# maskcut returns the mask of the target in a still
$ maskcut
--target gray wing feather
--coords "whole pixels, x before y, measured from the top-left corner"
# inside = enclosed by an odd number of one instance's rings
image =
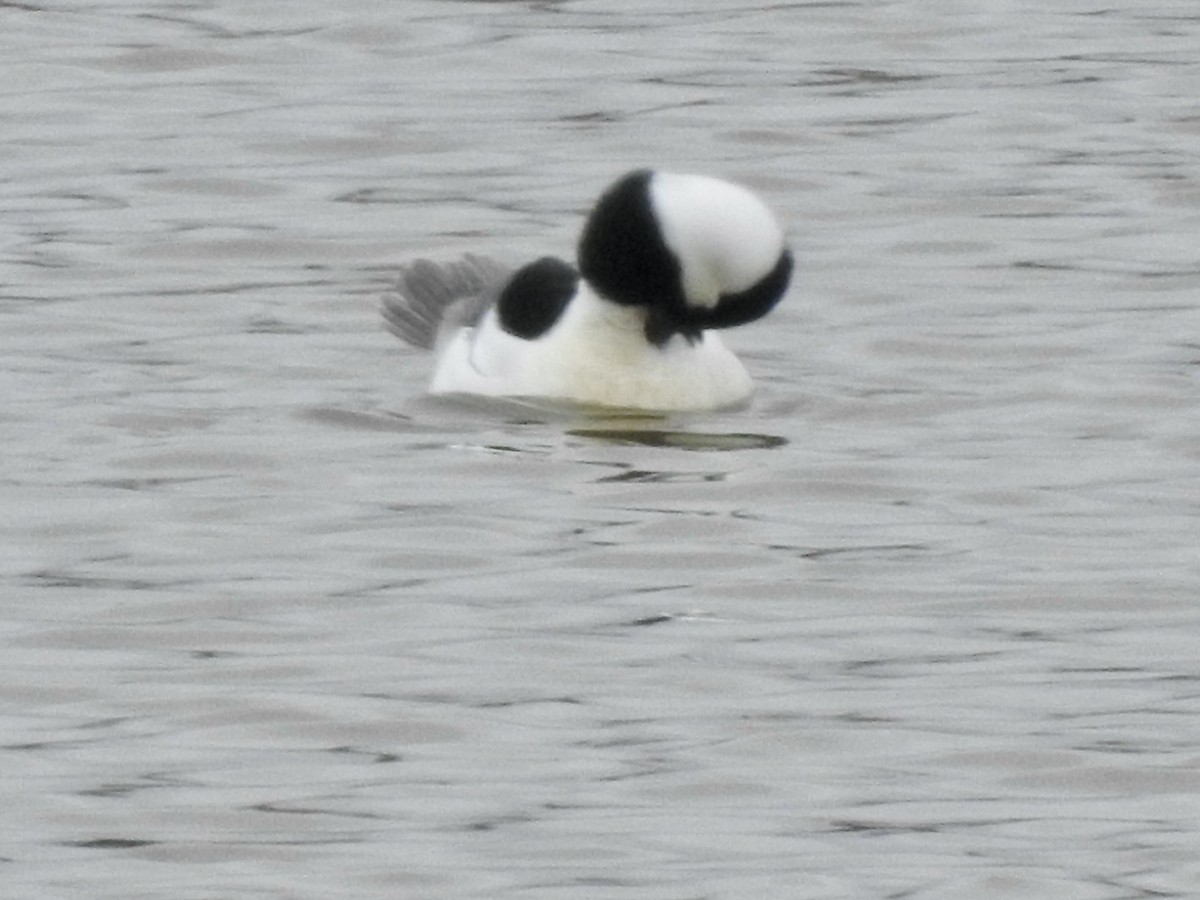
[[[382,297],[382,311],[385,327],[393,334],[414,346],[426,349],[435,347],[441,337],[453,329],[476,324],[485,312],[496,300],[513,273],[509,268],[488,257],[467,254],[462,259],[448,263],[437,263],[423,259],[401,268],[395,287]]]

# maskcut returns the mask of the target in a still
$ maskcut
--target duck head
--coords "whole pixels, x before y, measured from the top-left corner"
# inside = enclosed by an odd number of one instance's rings
[[[614,303],[646,309],[645,333],[648,340],[659,347],[678,334],[695,343],[704,329],[728,328],[758,319],[768,313],[787,291],[793,263],[778,222],[762,201],[744,187],[706,176],[639,170],[624,175],[604,192],[587,219],[577,250],[580,273],[601,296]]]

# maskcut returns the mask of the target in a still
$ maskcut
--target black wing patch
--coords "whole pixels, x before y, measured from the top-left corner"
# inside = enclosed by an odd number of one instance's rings
[[[577,290],[580,274],[567,263],[554,257],[544,257],[519,269],[501,292],[497,306],[499,321],[505,331],[521,339],[532,340],[541,336],[553,327]]]

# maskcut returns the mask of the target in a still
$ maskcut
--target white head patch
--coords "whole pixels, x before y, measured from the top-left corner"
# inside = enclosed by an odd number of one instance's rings
[[[688,303],[694,307],[714,308],[722,295],[745,291],[773,270],[784,248],[784,235],[774,216],[759,198],[741,186],[706,176],[656,172],[650,183],[651,199],[664,241],[681,264],[683,288]]]

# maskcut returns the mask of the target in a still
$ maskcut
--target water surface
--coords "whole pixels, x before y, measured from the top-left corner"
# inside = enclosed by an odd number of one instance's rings
[[[1200,559],[1195,548],[1200,497],[1200,107],[1200,11],[1180,2],[788,3],[460,2],[7,4],[0,8],[0,332],[6,466],[0,481],[0,878],[5,896],[116,898],[855,898],[1192,897],[1200,878]],[[613,420],[519,405],[456,404],[422,397],[431,362],[381,330],[376,301],[397,262],[417,256],[568,254],[588,203],[619,172],[646,164],[720,174],[755,186],[786,220],[800,265],[791,295],[770,319],[729,336],[760,384],[749,409],[647,421]]]

